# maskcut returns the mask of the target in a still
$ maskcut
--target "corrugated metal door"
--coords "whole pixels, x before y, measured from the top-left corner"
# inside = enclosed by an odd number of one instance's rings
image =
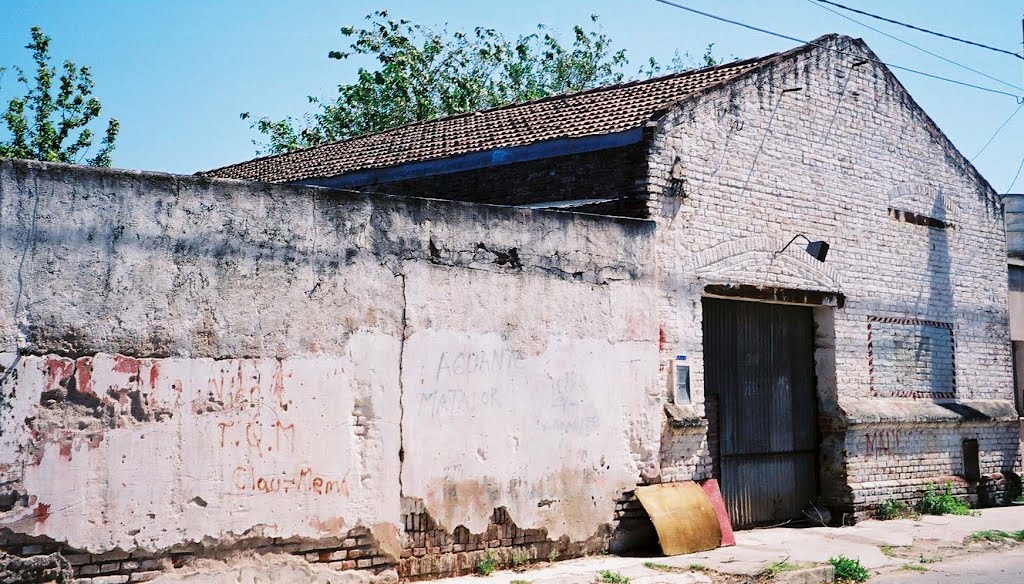
[[[817,414],[813,354],[813,319],[809,308],[805,307],[706,298],[703,302],[707,399],[718,414],[711,430],[717,436],[719,481],[733,526],[739,528],[800,518],[802,509],[813,501],[817,493]]]

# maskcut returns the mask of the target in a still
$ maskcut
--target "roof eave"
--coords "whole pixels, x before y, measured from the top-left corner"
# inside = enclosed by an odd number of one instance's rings
[[[412,162],[388,167],[363,169],[333,176],[313,177],[289,181],[290,184],[339,188],[352,188],[482,169],[492,167],[597,151],[627,146],[638,143],[645,138],[642,126],[612,133],[548,140],[515,147],[484,150],[450,157]]]

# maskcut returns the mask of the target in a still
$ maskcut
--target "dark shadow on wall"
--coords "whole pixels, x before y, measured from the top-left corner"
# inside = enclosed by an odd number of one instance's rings
[[[949,363],[940,358],[943,347],[936,346],[940,339],[930,338],[928,348],[918,347],[918,357],[928,358],[931,388],[934,394],[932,401],[941,407],[957,414],[963,422],[985,422],[993,420],[991,416],[969,405],[939,397],[944,393],[953,393],[958,400],[971,399],[970,388],[957,383],[956,351],[957,347],[956,330],[956,309],[954,295],[953,268],[950,252],[950,231],[958,228],[946,218],[946,195],[940,190],[934,198],[931,216],[938,221],[927,225],[929,248],[928,254],[929,292],[927,312],[953,324],[950,332],[952,351]],[[1009,468],[1001,468],[996,475],[982,468],[982,453],[994,447],[976,432],[975,435],[961,434],[962,447],[959,452],[947,452],[954,473],[968,481],[969,489],[977,493],[979,506],[984,507],[1010,503],[1021,494],[1021,478],[1014,471],[1012,461]],[[1003,460],[1016,461],[1019,455],[1019,442],[1012,452],[1003,452]],[[942,380],[949,377],[948,385]]]
[[[929,245],[927,267],[929,275],[929,293],[927,313],[940,316],[939,320],[955,323],[955,306],[954,302],[949,244],[949,230],[955,227],[941,222],[941,226],[929,225],[924,227],[928,232]],[[927,352],[932,353],[926,356],[929,360],[929,373],[933,392],[945,388],[936,388],[935,383],[945,375],[952,375],[955,381],[955,359],[946,365],[935,357],[934,351],[937,347],[931,346]],[[941,191],[936,194],[933,204],[932,217],[939,219],[945,219],[945,198]],[[922,356],[922,347],[918,347],[918,361]],[[950,336],[955,335],[952,330]]]
[[[952,269],[949,247],[949,230],[956,228],[943,222],[936,225],[927,225],[921,226],[929,232],[927,239],[929,244],[927,266],[929,277],[929,293],[926,314],[935,315],[938,320],[953,323],[953,327],[949,332],[952,343],[952,353],[949,362],[945,363],[938,357],[936,344],[937,338],[923,337],[922,342],[926,341],[930,344],[924,348],[920,343],[917,349],[916,359],[919,364],[922,358],[928,358],[930,388],[933,394],[932,401],[941,405],[948,405],[938,401],[937,392],[956,393],[955,378],[956,374],[955,359],[955,322],[956,316],[951,273]],[[934,198],[930,216],[936,219],[945,219],[944,196],[940,189]],[[962,474],[964,466],[962,456],[958,466],[955,453],[947,452],[951,469],[957,474]],[[937,385],[944,376],[951,376],[951,387]]]

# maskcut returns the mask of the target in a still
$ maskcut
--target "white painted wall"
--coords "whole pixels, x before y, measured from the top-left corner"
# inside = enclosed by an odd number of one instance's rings
[[[506,506],[520,528],[547,528],[552,538],[585,539],[611,520],[616,496],[656,469],[660,422],[656,391],[657,332],[650,223],[458,203],[339,193],[322,190],[0,160],[0,293],[0,365],[18,364],[0,388],[0,480],[21,499],[0,516],[0,527],[98,553],[116,548],[161,551],[180,543],[263,545],[271,539],[340,537],[356,526],[372,528],[377,539],[400,540],[402,496],[420,498],[449,530],[460,524],[479,531],[497,506]],[[519,259],[514,265],[498,258],[514,248]]]
[[[578,542],[594,535],[598,525],[611,522],[616,499],[636,485],[642,474],[656,464],[662,413],[657,384],[657,324],[653,291],[625,281],[599,286],[531,276],[510,276],[419,265],[407,268],[408,331],[403,363],[403,495],[422,498],[430,514],[449,532],[461,524],[476,534],[483,531],[494,508],[504,506],[519,527],[544,528],[556,538],[563,534]]]
[[[316,537],[344,535],[352,526],[398,523],[398,443],[397,340],[387,335],[361,334],[350,339],[345,355],[221,360],[178,358],[138,360],[120,355],[99,354],[73,362],[56,356],[22,358],[13,388],[17,406],[3,413],[5,460],[15,452],[26,454],[11,471],[23,473],[20,482],[34,502],[17,514],[3,518],[6,526],[87,549],[159,549],[185,542],[255,535],[266,537]],[[95,418],[87,409],[68,405],[38,406],[41,392],[68,381],[67,373],[92,382],[79,390],[101,397],[117,414]],[[148,420],[135,419],[127,393],[137,391]],[[31,425],[23,424],[24,417],[35,417]]]

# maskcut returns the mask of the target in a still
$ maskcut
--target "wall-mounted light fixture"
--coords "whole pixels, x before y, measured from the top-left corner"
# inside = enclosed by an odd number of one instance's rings
[[[806,248],[806,252],[820,262],[824,262],[828,253],[830,245],[824,241],[812,241],[802,234],[797,234],[782,248],[775,255],[781,254],[784,251],[799,238],[802,238],[809,243]]]

